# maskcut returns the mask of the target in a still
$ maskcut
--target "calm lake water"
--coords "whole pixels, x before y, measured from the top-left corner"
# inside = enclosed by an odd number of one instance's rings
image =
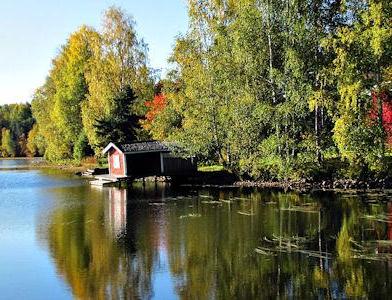
[[[392,194],[386,193],[359,194],[322,192],[310,194],[285,193],[276,191],[259,191],[251,189],[218,189],[174,188],[151,185],[134,185],[132,189],[95,188],[79,178],[54,171],[42,170],[9,169],[12,161],[7,161],[7,170],[0,170],[0,299],[110,299],[233,299],[288,298],[308,299],[352,298],[356,297],[377,299],[390,297],[392,290]]]

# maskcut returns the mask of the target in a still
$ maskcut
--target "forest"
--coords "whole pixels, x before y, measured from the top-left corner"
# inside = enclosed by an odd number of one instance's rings
[[[29,148],[28,137],[30,132],[31,138],[36,130],[34,119],[32,115],[31,106],[29,103],[24,104],[12,104],[0,106],[0,142],[0,157],[30,156],[37,155],[40,154],[34,150]]]
[[[15,109],[18,113],[10,114],[11,108],[3,107],[0,116],[2,131],[2,155],[44,155],[49,162],[65,159],[79,160],[87,156],[99,157],[102,149],[109,141],[126,142],[151,139],[174,142],[182,147],[184,156],[195,156],[203,164],[220,165],[242,178],[269,180],[338,177],[366,178],[370,176],[381,177],[389,176],[392,161],[392,3],[388,0],[276,0],[188,0],[189,26],[187,32],[176,38],[169,62],[170,69],[163,78],[149,65],[148,46],[136,32],[136,25],[131,16],[119,8],[111,7],[104,14],[101,29],[97,29],[84,25],[71,34],[54,59],[44,85],[36,90],[31,105],[33,120],[26,105],[26,117],[18,120],[21,108]]]

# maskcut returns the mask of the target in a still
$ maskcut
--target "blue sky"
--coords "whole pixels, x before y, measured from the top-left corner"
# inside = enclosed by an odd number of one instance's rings
[[[93,0],[0,0],[0,104],[30,101],[33,93],[36,88],[42,85],[49,70],[52,58],[57,54],[60,47],[66,40],[69,34],[84,24],[100,28],[103,11],[111,5],[117,5],[133,16],[137,24],[137,33],[149,44],[149,55],[152,68],[163,69],[167,68],[167,59],[171,52],[176,36],[181,33],[185,33],[187,28],[187,9],[185,0]]]

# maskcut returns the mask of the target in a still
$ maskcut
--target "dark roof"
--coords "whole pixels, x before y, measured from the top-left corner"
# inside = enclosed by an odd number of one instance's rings
[[[146,142],[138,142],[127,144],[120,144],[116,145],[120,148],[121,151],[125,153],[142,152],[168,152],[170,151],[169,147],[165,144],[161,142],[157,141],[148,141]]]

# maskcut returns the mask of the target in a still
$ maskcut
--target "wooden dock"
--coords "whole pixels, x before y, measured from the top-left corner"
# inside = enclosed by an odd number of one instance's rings
[[[126,176],[112,176],[108,174],[103,174],[105,175],[96,175],[94,176],[95,180],[91,181],[90,180],[90,185],[103,187],[106,186],[111,186],[121,184],[121,182],[128,181],[130,178]]]

